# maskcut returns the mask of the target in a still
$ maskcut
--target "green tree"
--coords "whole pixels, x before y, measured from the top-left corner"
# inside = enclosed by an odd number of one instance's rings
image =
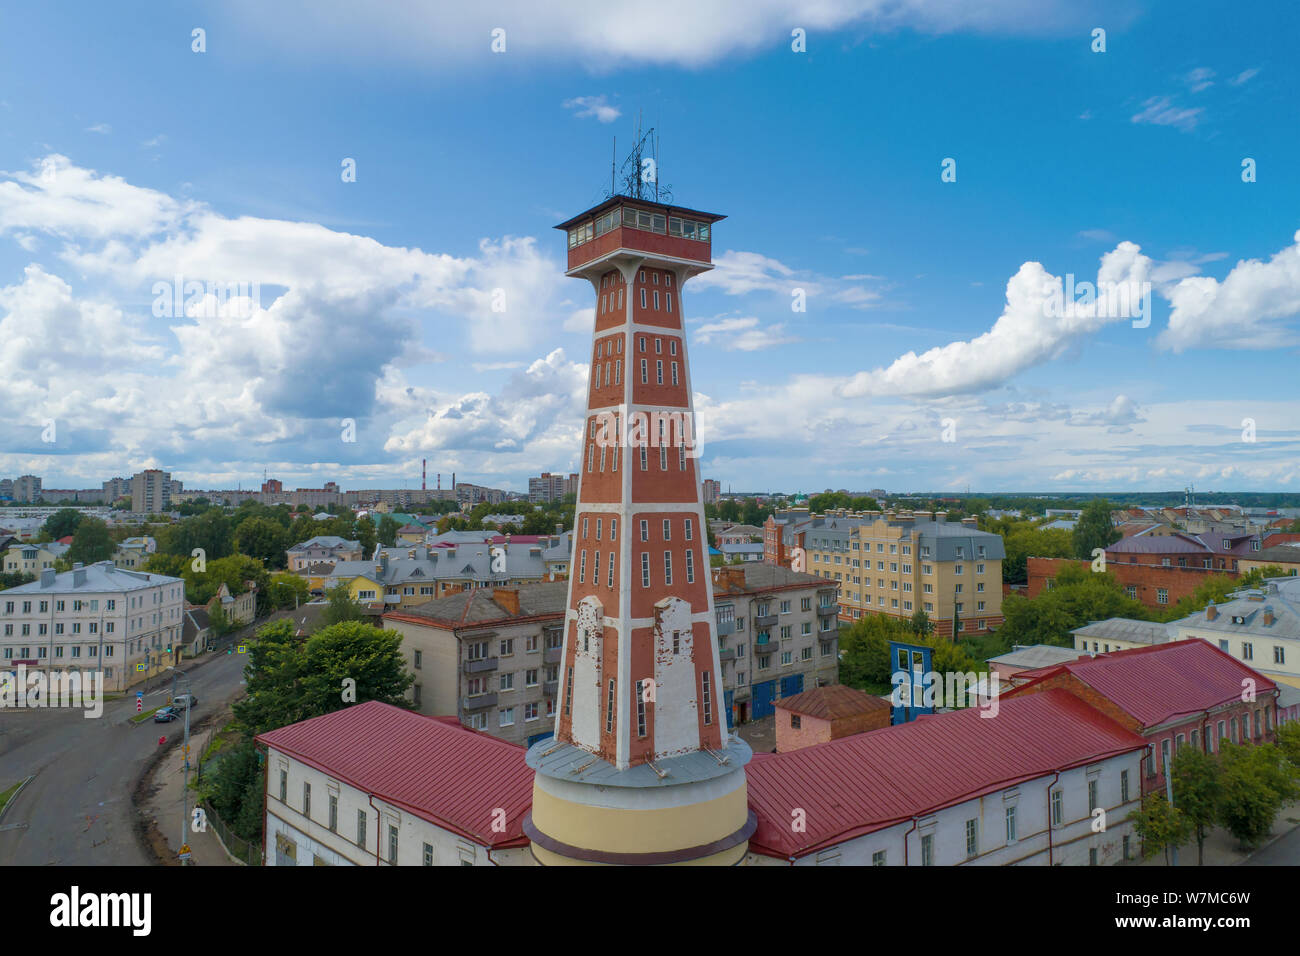
[[[374,522],[371,516],[367,515],[357,519],[355,527],[355,540],[360,541],[363,557],[368,558],[373,555],[378,543],[378,536]]]
[[[1004,624],[999,628],[1000,638],[1012,645],[1048,644],[1067,647],[1073,644],[1071,630],[1093,621],[1119,617],[1147,620],[1151,615],[1140,602],[1127,596],[1122,587],[1110,573],[1091,572],[1086,566],[1066,565],[1057,575],[1054,586],[1031,599],[1013,593],[1003,601]]]
[[[1290,767],[1293,778],[1300,777],[1300,721],[1291,721],[1277,726],[1275,736],[1277,748]]]
[[[158,543],[160,551],[189,558],[195,549],[202,549],[205,559],[209,561],[231,555],[233,534],[230,520],[222,508],[210,508],[201,514],[184,519],[160,532]]]
[[[0,572],[0,591],[19,586],[36,580],[35,575],[27,572],[16,571],[14,572]]]
[[[74,535],[82,520],[82,512],[73,508],[63,508],[51,515],[42,526],[42,530],[49,535],[49,540],[56,540],[69,535]]]
[[[361,620],[364,615],[361,607],[351,598],[346,585],[340,584],[328,590],[326,594],[328,604],[323,613],[324,624],[330,625]]]
[[[115,551],[116,546],[108,527],[102,520],[87,516],[80,523],[74,535],[72,544],[65,556],[69,561],[89,564],[110,559]]]
[[[213,635],[217,637],[223,636],[234,629],[234,625],[219,602],[209,610],[209,628]]]
[[[398,632],[357,621],[326,625],[311,636],[305,644],[306,667],[303,677],[303,687],[309,709],[314,713],[328,713],[348,704],[375,700],[403,707],[409,706],[404,695],[415,679],[407,670],[400,649],[402,638]],[[345,690],[354,690],[351,699],[345,699]]]
[[[1184,744],[1178,748],[1172,763],[1172,784],[1175,804],[1183,813],[1197,842],[1198,852],[1198,865],[1203,865],[1203,849],[1206,836],[1215,823],[1222,794],[1219,763],[1215,756]]]
[[[256,638],[249,646],[248,659],[244,672],[248,694],[233,705],[233,712],[240,729],[252,736],[317,715],[308,711],[302,684],[306,663],[302,640],[295,636],[295,627],[291,620],[281,619],[263,626],[257,631]]]
[[[1169,860],[1169,849],[1183,846],[1191,836],[1191,825],[1182,810],[1169,804],[1163,794],[1154,791],[1143,798],[1140,808],[1131,811],[1128,817],[1142,842],[1143,857],[1151,857],[1163,851],[1167,864]]]
[[[1221,744],[1221,796],[1218,815],[1220,824],[1246,848],[1256,847],[1269,833],[1278,810],[1296,794],[1296,786],[1288,763],[1279,748],[1262,746],[1238,746],[1224,740]]]
[[[1121,537],[1121,533],[1114,525],[1111,514],[1113,508],[1107,499],[1093,499],[1085,505],[1073,531],[1073,543],[1076,558],[1092,560],[1095,548],[1105,549]]]
[[[253,517],[242,520],[234,534],[234,547],[237,552],[259,559],[272,568],[283,568],[286,563],[285,549],[288,545],[288,530],[274,519],[263,517]]]
[[[248,840],[260,840],[262,825],[261,816],[263,772],[259,762],[259,752],[254,739],[245,736],[230,750],[222,756],[205,787],[207,798],[218,815],[241,837]],[[257,811],[252,814],[247,812],[250,806]]]
[[[302,576],[286,572],[271,575],[267,590],[268,605],[274,609],[293,608],[310,601],[310,594],[307,582]]]
[[[395,545],[397,532],[400,527],[396,520],[389,515],[385,514],[380,519],[377,530],[377,535],[380,542],[387,547],[391,547]]]
[[[1002,522],[1002,528],[993,532],[1002,534],[1006,556],[1002,562],[1003,582],[1011,584],[1027,584],[1027,561],[1028,557],[1053,558],[1066,558],[1074,556],[1074,545],[1071,532],[1061,529],[1038,528],[1034,522],[1024,521]]]
[[[911,620],[911,629],[917,635],[923,637],[927,637],[933,634],[934,627],[927,614],[923,609],[919,608],[913,613]]]
[[[183,577],[191,562],[186,558],[175,555],[162,553],[154,553],[147,558],[140,569],[150,573],[174,577]]]

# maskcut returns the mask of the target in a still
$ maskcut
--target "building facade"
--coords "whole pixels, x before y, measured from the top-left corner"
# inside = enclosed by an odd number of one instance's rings
[[[121,569],[106,561],[60,573],[50,569],[41,570],[39,580],[0,592],[0,665],[7,670],[24,663],[30,669],[103,671],[105,690],[122,690],[158,672],[164,666],[175,662],[175,650],[181,642],[184,623],[184,582],[178,578]]]
[[[158,515],[171,509],[172,483],[170,473],[155,469],[149,469],[133,475],[131,482],[132,511]]]
[[[867,512],[860,515],[826,515],[820,526],[812,527],[806,532],[808,572],[840,583],[839,608],[841,620],[852,621],[873,613],[909,619],[918,611],[925,611],[937,635],[950,637],[963,632],[984,632],[1001,624],[1002,587],[1001,563],[1005,553],[1001,536],[980,531],[972,518],[949,524],[944,514]]]

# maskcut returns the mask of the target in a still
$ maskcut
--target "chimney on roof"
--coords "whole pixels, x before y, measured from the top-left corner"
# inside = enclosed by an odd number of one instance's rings
[[[415,550],[415,548],[408,549],[408,559],[415,559]]]
[[[745,585],[745,576],[743,566],[724,566],[717,569],[715,576],[715,587],[724,589],[735,588],[743,589]]]
[[[518,587],[496,587],[493,591],[493,598],[494,602],[505,608],[511,616],[519,616],[520,612],[519,596]]]
[[[978,527],[978,518],[974,516],[968,516],[961,519],[962,524],[974,527]]]
[[[73,571],[73,587],[81,587],[86,581],[86,571],[81,563],[79,562],[74,564]]]
[[[944,512],[935,511],[933,518],[936,523],[945,523],[948,515]]]
[[[1263,624],[1266,626],[1274,625],[1275,619],[1274,611],[1271,605],[1266,605],[1263,610]]]
[[[56,571],[52,568],[46,568],[41,571],[40,582],[41,589],[52,587],[55,583],[56,577]]]
[[[1218,613],[1218,609],[1213,600],[1212,599],[1206,608],[1205,613],[1207,621],[1213,621],[1217,619]]]

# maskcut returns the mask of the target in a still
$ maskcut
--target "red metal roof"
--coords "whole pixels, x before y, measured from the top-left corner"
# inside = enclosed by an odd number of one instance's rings
[[[1277,689],[1274,682],[1204,640],[1192,639],[1113,652],[1019,674],[1019,678],[1032,678],[1024,683],[1003,693],[1003,702],[1008,696],[1028,693],[1039,682],[1067,671],[1129,713],[1145,727],[1155,727],[1173,718],[1207,710],[1241,697],[1244,679],[1254,679],[1257,694]]]
[[[1065,690],[1055,689],[1011,700],[1001,699],[997,716],[983,717],[973,708],[852,736],[784,754],[756,754],[747,768],[749,804],[760,820],[749,848],[765,855],[794,858],[1052,772],[1143,748],[1146,742]],[[792,832],[791,821],[794,809],[805,810],[806,833]]]
[[[528,845],[521,826],[531,804],[533,772],[524,762],[525,748],[460,726],[456,718],[425,716],[372,700],[257,736],[259,741],[348,784],[481,845],[496,848]],[[506,830],[498,833],[492,830],[495,809],[505,810]]]

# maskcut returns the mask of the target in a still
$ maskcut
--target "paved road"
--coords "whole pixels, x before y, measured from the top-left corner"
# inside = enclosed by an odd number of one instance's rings
[[[143,865],[153,862],[144,856],[132,833],[131,787],[145,760],[158,748],[158,736],[166,735],[171,743],[184,729],[180,722],[131,724],[128,719],[136,714],[133,691],[128,698],[106,704],[101,718],[88,720],[80,710],[19,710],[0,713],[0,791],[32,774],[37,774],[8,809],[0,835],[0,866],[61,864],[80,865]],[[239,691],[246,656],[221,654],[212,660],[191,662],[191,689],[199,701],[193,719],[201,719]],[[168,685],[145,695],[145,710],[165,702]]]
[[[1295,866],[1300,865],[1300,828],[1296,828],[1270,845],[1256,852],[1241,864],[1245,866]]]

